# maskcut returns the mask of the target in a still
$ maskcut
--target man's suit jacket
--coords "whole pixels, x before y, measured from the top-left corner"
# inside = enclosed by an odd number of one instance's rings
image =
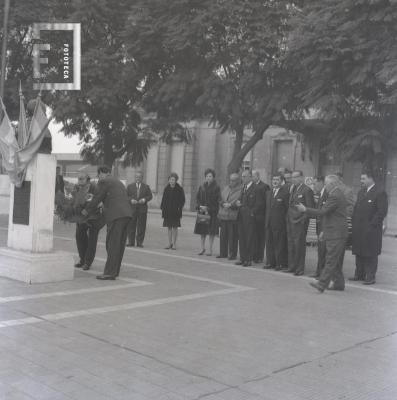
[[[333,240],[347,238],[348,234],[347,219],[347,210],[346,212],[347,202],[341,188],[336,187],[331,189],[324,204],[320,209],[312,208],[306,208],[306,215],[313,217],[321,217],[322,230],[324,240]]]
[[[257,203],[255,213],[255,219],[258,221],[265,221],[266,211],[266,202],[267,194],[270,189],[268,185],[261,181],[257,182],[259,183],[252,183],[256,186],[257,194]]]
[[[354,208],[352,219],[352,254],[370,257],[379,255],[381,253],[383,229],[383,221],[387,214],[388,208],[388,200],[386,192],[376,185],[367,192],[367,188],[361,189],[357,197],[357,201]]]
[[[288,218],[291,223],[295,224],[300,223],[304,221],[308,221],[307,216],[301,213],[297,210],[295,206],[299,203],[301,203],[305,206],[309,208],[314,208],[315,206],[314,199],[314,195],[312,189],[303,183],[299,185],[294,185],[291,193],[290,193],[288,214]]]
[[[100,202],[103,202],[104,206],[104,210],[105,220],[107,224],[117,219],[125,217],[131,217],[131,207],[124,184],[119,180],[111,176],[109,176],[104,179],[99,181],[97,185],[97,193],[85,208],[90,213],[94,212]]]
[[[131,204],[131,208],[133,213],[143,214],[147,213],[148,209],[148,205],[147,204],[153,197],[150,187],[141,181],[139,193],[139,197],[137,190],[137,183],[132,183],[127,186],[127,194],[129,199],[131,200],[133,199],[138,201],[142,199],[146,199],[144,204]]]
[[[275,197],[273,193],[273,189],[268,192],[268,203],[267,222],[266,226],[274,230],[286,230],[286,217],[288,209],[289,203],[289,188],[284,186],[280,187]]]
[[[243,218],[248,217],[255,218],[255,214],[260,205],[260,201],[256,187],[256,186],[253,182],[248,189],[244,191],[244,187],[243,186],[240,198],[241,205],[239,209],[239,217]]]

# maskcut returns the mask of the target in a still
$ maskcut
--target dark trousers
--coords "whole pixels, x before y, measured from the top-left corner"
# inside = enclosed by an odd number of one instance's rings
[[[77,248],[81,263],[86,265],[91,266],[94,260],[96,252],[99,231],[100,230],[86,223],[77,223],[76,226],[76,231],[75,236]]]
[[[104,274],[105,275],[116,277],[119,275],[121,264],[123,258],[127,237],[127,233],[128,225],[130,221],[131,217],[124,217],[114,220],[107,224],[106,246],[107,254],[107,259],[105,267]]]
[[[340,238],[342,239],[329,240],[325,241],[326,247],[326,252],[325,265],[320,277],[319,281],[319,285],[324,288],[327,288],[331,280],[334,282],[334,288],[337,289],[343,290],[345,286],[345,282],[342,270],[343,268],[343,263],[346,244],[346,238]]]
[[[225,220],[220,220],[220,256],[225,257],[236,258],[237,254],[238,240],[238,226],[237,221]]]
[[[306,252],[306,237],[309,223],[307,219],[297,223],[292,223],[288,218],[287,223],[288,251],[288,270],[294,272],[299,273],[304,272]]]
[[[240,260],[243,262],[251,262],[253,259],[255,247],[255,219],[247,213],[239,215],[238,224],[239,250],[240,250]]]
[[[265,241],[265,233],[266,233],[264,220],[260,219],[259,220],[255,220],[255,247],[253,259],[256,261],[263,261],[264,259]]]
[[[378,256],[371,256],[369,257],[356,255],[356,268],[355,275],[358,279],[363,280],[370,281],[375,280],[378,264]]]
[[[266,237],[266,250],[267,264],[274,268],[287,268],[288,262],[287,239],[287,234],[285,228],[281,229],[278,227],[273,227],[269,226],[267,230]]]
[[[318,260],[317,264],[316,275],[320,276],[322,271],[323,270],[325,266],[326,256],[326,244],[324,240],[320,241],[321,240],[318,240],[317,245]]]
[[[143,244],[145,236],[146,227],[147,219],[147,213],[140,213],[136,212],[132,214],[132,217],[128,227],[128,243],[134,246],[135,242],[139,245]]]

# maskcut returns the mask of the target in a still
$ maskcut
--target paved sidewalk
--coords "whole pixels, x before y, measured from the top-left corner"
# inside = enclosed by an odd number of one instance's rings
[[[74,281],[32,285],[0,278],[0,399],[85,400],[199,400],[334,400],[338,399],[393,400],[397,398],[397,290],[396,239],[385,238],[385,249],[380,261],[377,286],[368,287],[358,284],[348,284],[345,292],[326,292],[320,295],[307,284],[312,279],[263,270],[260,266],[244,268],[210,257],[198,257],[199,237],[192,235],[194,218],[184,217],[177,251],[165,251],[166,233],[158,214],[150,214],[145,249],[127,248],[120,280],[101,282],[93,275],[102,271],[105,259],[104,232],[100,237],[97,258],[91,272],[76,271]],[[55,248],[75,253],[74,226],[57,222],[55,229]],[[314,271],[316,248],[308,248],[307,275]],[[353,256],[346,254],[345,272],[349,277],[354,269]],[[6,244],[6,221],[0,218],[0,245]]]

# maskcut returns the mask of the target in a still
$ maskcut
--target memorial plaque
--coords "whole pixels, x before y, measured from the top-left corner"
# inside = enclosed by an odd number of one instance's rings
[[[20,188],[14,187],[14,194],[13,217],[13,223],[23,225],[29,225],[30,209],[30,203],[31,181],[24,181],[22,186]]]

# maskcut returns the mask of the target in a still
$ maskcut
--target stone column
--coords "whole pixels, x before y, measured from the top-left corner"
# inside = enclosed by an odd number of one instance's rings
[[[73,279],[74,271],[74,262],[73,257],[70,253],[53,251],[53,232],[56,162],[55,156],[46,154],[37,154],[29,164],[24,183],[20,189],[11,184],[10,193],[10,205],[7,248],[0,248],[0,275],[29,283],[40,282],[49,282]]]

